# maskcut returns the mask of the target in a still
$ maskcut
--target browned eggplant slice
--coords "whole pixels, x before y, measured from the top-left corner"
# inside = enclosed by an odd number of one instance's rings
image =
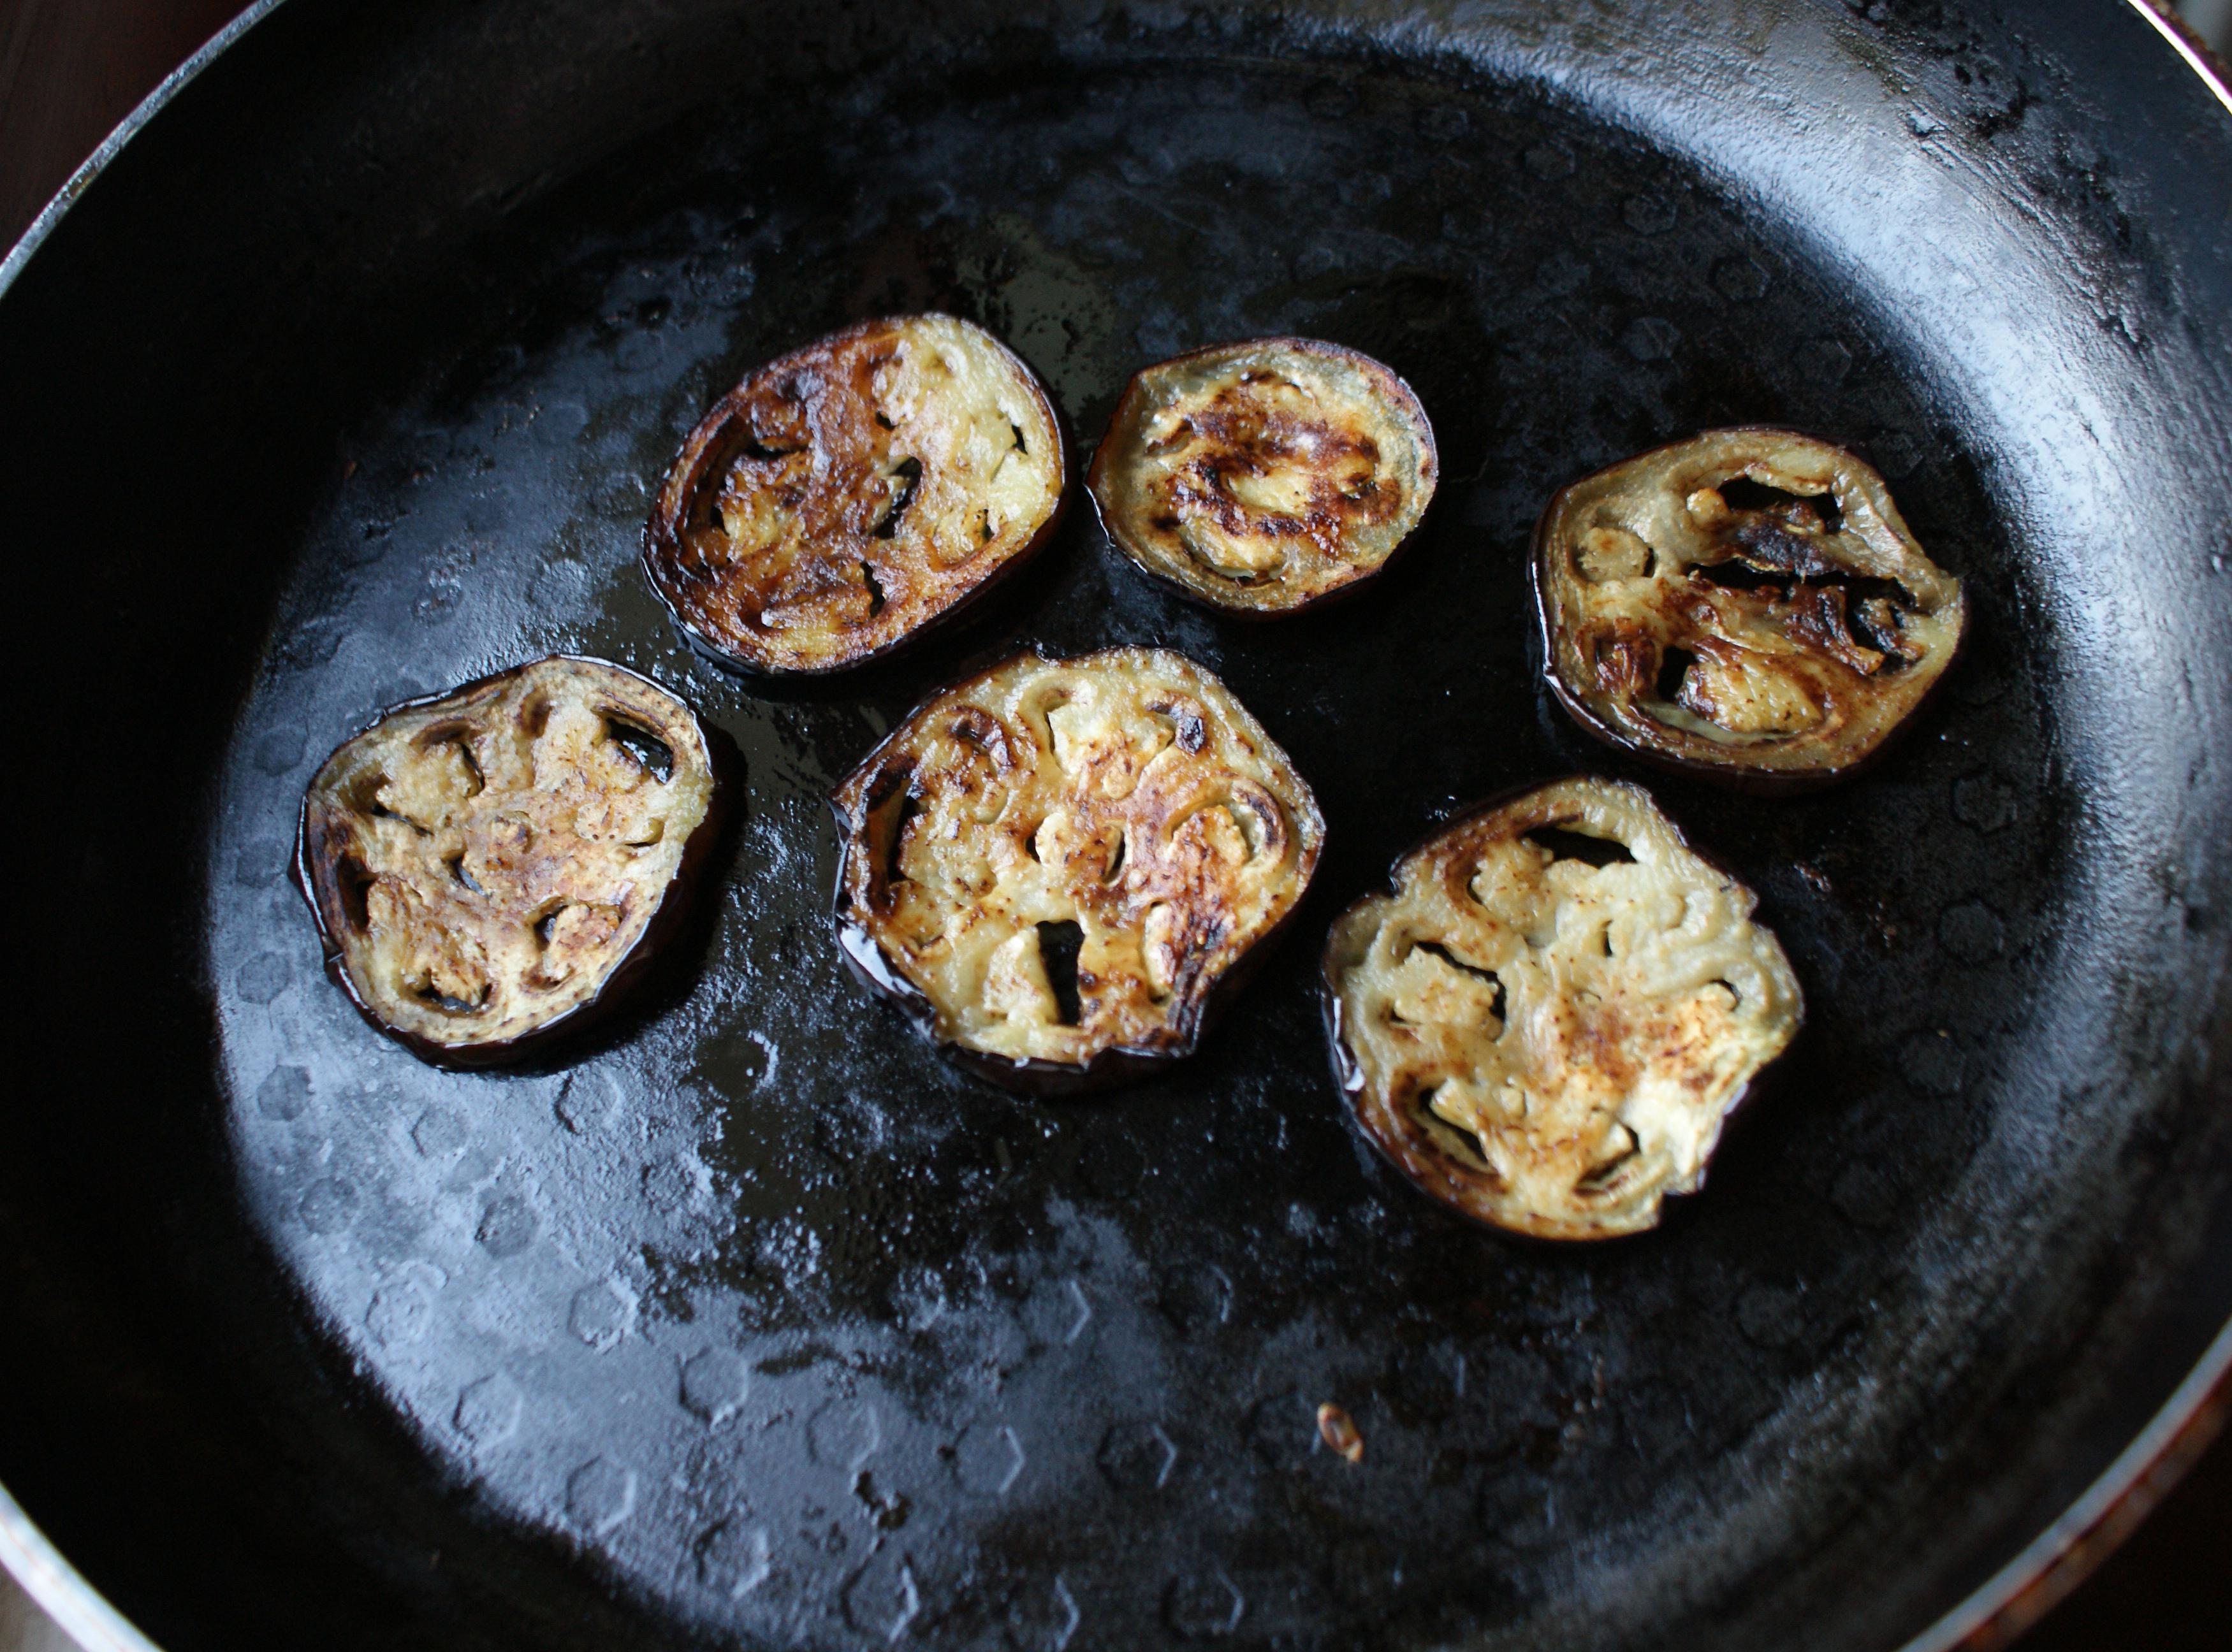
[[[1966,610],[1960,581],[1935,567],[1907,528],[1880,475],[1851,453],[1790,431],[1749,427],[1711,431],[1613,465],[1570,486],[1554,498],[1537,529],[1534,573],[1549,681],[1562,704],[1593,734],[1661,766],[1769,787],[1822,783],[1855,770],[1910,718],[1954,658]]]
[[[1023,653],[931,697],[877,748],[833,797],[843,839],[836,913],[840,940],[860,973],[914,1015],[951,1057],[994,1081],[1044,1094],[1098,1086],[1191,1053],[1215,1009],[1296,908],[1317,866],[1325,828],[1312,792],[1262,728],[1213,675],[1180,656],[1159,650],[1116,649],[1065,661]]]
[[[1583,1241],[1632,1233],[1657,1225],[1664,1197],[1698,1188],[1724,1123],[1760,1070],[1786,1048],[1803,1018],[1801,990],[1776,937],[1752,920],[1753,893],[1697,854],[1639,787],[1573,777],[1463,817],[1396,864],[1392,895],[1367,897],[1334,923],[1326,952],[1326,1010],[1336,1075],[1364,1136],[1418,1188],[1474,1220],[1541,1239]]]
[[[311,782],[302,809],[295,875],[316,918],[330,974],[373,1025],[440,1064],[475,1067],[513,1059],[607,1007],[646,972],[660,942],[672,932],[717,835],[721,799],[715,750],[693,712],[658,684],[607,661],[553,655],[397,708],[333,753]]]
[[[690,436],[664,479],[646,528],[641,562],[655,590],[692,643],[728,665],[758,674],[816,674],[853,665],[899,645],[1019,567],[1050,538],[1066,496],[1067,457],[1054,407],[1028,367],[985,330],[951,316],[931,314],[866,321],[761,366],[713,407]]]
[[[1088,483],[1102,522],[1115,543],[1143,570],[1217,607],[1245,616],[1269,617],[1312,606],[1377,573],[1418,525],[1436,488],[1438,459],[1431,424],[1411,388],[1384,364],[1339,346],[1301,338],[1273,338],[1200,350],[1143,370],[1127,385],[1092,464]]]

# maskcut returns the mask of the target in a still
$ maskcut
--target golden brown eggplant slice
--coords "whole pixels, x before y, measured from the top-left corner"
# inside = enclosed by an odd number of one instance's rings
[[[1910,718],[1953,660],[1966,613],[1961,583],[1935,566],[1909,531],[1878,473],[1844,450],[1788,431],[1749,427],[1711,431],[1616,464],[1570,486],[1554,498],[1537,529],[1534,574],[1550,685],[1571,715],[1603,740],[1662,766],[1770,787],[1821,783],[1853,771]]]
[[[1801,990],[1778,941],[1752,919],[1753,893],[1691,851],[1645,791],[1632,785],[1577,777],[1548,785],[1461,819],[1396,864],[1392,894],[1363,899],[1334,923],[1326,953],[1326,1008],[1336,1075],[1364,1136],[1418,1188],[1470,1217],[1514,1232],[1555,1241],[1611,1237],[1654,1227],[1664,1195],[1696,1190],[1726,1120],[1759,1071],[1787,1046],[1803,1018]]]
[[[512,1059],[607,1007],[646,970],[660,942],[672,932],[717,837],[721,803],[715,750],[692,711],[658,684],[607,661],[554,655],[395,709],[333,753],[311,782],[302,809],[295,875],[316,918],[330,974],[373,1025],[444,1066],[483,1066]]]
[[[766,364],[722,399],[693,431],[664,478],[645,533],[642,564],[658,593],[691,642],[724,664],[754,673],[815,674],[853,665],[895,647],[1016,569],[1050,538],[1064,501],[1067,460],[1054,407],[1029,368],[985,330],[951,316],[931,314],[866,321]]]
[[[1411,388],[1379,361],[1334,345],[1300,338],[1274,338],[1204,349],[1143,370],[1127,385],[1091,467],[1089,486],[1102,522],[1115,543],[1145,571],[1218,608],[1255,618],[1294,612],[1345,591],[1379,572],[1418,523],[1436,488],[1438,460],[1431,424]]]
[[[847,954],[871,982],[899,1001],[960,1063],[998,1082],[1044,1093],[1095,1086],[1191,1052],[1210,1014],[1294,910],[1317,867],[1325,828],[1311,790],[1257,722],[1212,674],[1171,651],[1118,648],[1066,661],[1024,653],[931,697],[879,746],[834,795],[843,839],[836,919]]]

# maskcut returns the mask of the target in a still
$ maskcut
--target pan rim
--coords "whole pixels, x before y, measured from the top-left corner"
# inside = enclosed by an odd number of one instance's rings
[[[2200,1453],[2197,1448],[2183,1463],[2169,1464],[2188,1428],[2203,1422],[2215,1399],[2232,1397],[2232,1320],[2219,1329],[2200,1359],[2138,1435],[2051,1524],[1993,1575],[1897,1652],[1948,1652],[2013,1616],[2025,1593],[2043,1584],[2053,1590],[2040,1616],[2088,1577],[2145,1517],[2112,1534],[2105,1532],[2118,1511],[2159,1465],[2171,1467],[2170,1480],[2157,1491],[2165,1493]],[[2085,1542],[2098,1532],[2110,1539],[2096,1547]],[[2010,1624],[2017,1633],[2036,1619]]]
[[[0,1485],[0,1569],[13,1577],[32,1601],[86,1652],[160,1652],[155,1643],[133,1624],[67,1560],[5,1488]]]
[[[2162,5],[2168,0],[2128,0],[2128,3],[2163,37],[2209,89],[2229,114],[2232,114],[2232,84],[2224,62],[2177,16],[2166,13]]]
[[[1947,1652],[1965,1643],[1999,1644],[1995,1627],[2019,1634],[2080,1584],[2143,1522],[2152,1504],[2118,1529],[2117,1514],[2144,1490],[2158,1500],[2206,1448],[2232,1404],[2232,1320],[2228,1318],[2184,1377],[2132,1440],[2058,1516],[1995,1571],[1917,1634],[1886,1652]],[[161,1649],[75,1568],[0,1481],[0,1569],[87,1652],[161,1652]],[[152,89],[77,167],[0,260],[0,301],[71,209],[125,148],[188,84],[287,0],[255,0]],[[2232,72],[2157,0],[2125,0],[2201,81],[2228,117],[2232,117]],[[2035,1614],[2020,1616],[2026,1596],[2048,1590]],[[2162,1484],[2147,1484],[2158,1471],[2168,1471]],[[2177,1461],[2182,1445],[2196,1447]]]
[[[135,106],[75,170],[45,204],[0,262],[0,299],[3,299],[36,252],[50,236],[68,211],[130,141],[191,81],[249,30],[284,3],[286,0],[255,0],[167,75]]]

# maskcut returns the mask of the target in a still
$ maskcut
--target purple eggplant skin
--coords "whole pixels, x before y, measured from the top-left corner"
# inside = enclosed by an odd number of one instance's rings
[[[1127,382],[1087,470],[1086,489],[1103,532],[1138,570],[1190,603],[1227,619],[1254,625],[1339,607],[1366,595],[1419,541],[1440,479],[1438,451],[1431,421],[1411,385],[1384,364],[1359,352],[1317,340],[1281,335],[1204,347],[1140,370]],[[1209,582],[1173,576],[1113,501],[1113,469],[1119,433],[1136,423],[1152,377],[1244,350],[1281,351],[1342,362],[1367,379],[1411,433],[1419,450],[1423,501],[1415,519],[1398,541],[1372,567],[1301,598],[1274,605],[1249,601],[1245,586],[1225,591]]]
[[[732,738],[684,705],[692,728],[705,743],[712,784],[705,815],[691,832],[652,919],[623,957],[607,973],[593,996],[520,1035],[477,1044],[444,1044],[392,1024],[367,1000],[347,969],[336,925],[340,916],[315,864],[311,830],[312,796],[307,793],[299,811],[291,879],[308,906],[320,942],[326,974],[369,1025],[432,1066],[452,1071],[481,1071],[538,1060],[608,1020],[634,1001],[665,970],[672,952],[693,931],[704,883],[726,837],[743,783],[743,760]],[[678,696],[652,679],[611,662],[579,655],[552,655],[516,665],[451,688],[400,702],[378,713],[327,759],[398,714],[424,709],[503,684],[532,667],[551,662],[583,664],[627,677],[681,705]]]
[[[1019,1095],[1049,1100],[1095,1096],[1147,1080],[1193,1055],[1222,1021],[1294,926],[1300,903],[1262,936],[1206,993],[1179,1040],[1152,1049],[1113,1047],[1099,1052],[1083,1064],[1074,1065],[1038,1059],[1009,1060],[939,1038],[935,1009],[918,988],[892,969],[879,944],[859,925],[850,921],[840,869],[834,923],[840,951],[856,978],[907,1017],[920,1036],[953,1066],[976,1079]],[[834,803],[841,832],[847,829],[842,808]]]
[[[691,653],[730,677],[768,684],[826,683],[860,668],[908,653],[926,639],[945,638],[975,618],[1042,555],[1067,522],[1075,489],[1065,482],[1062,494],[1049,518],[1027,545],[961,596],[913,629],[883,645],[826,664],[777,671],[720,648],[691,627],[656,580],[650,581],[654,596]],[[652,553],[647,545],[640,563]]]
[[[1472,1227],[1521,1245],[1559,1251],[1574,1244],[1613,1245],[1642,1240],[1677,1217],[1677,1201],[1685,1202],[1705,1190],[1710,1167],[1690,1189],[1669,1191],[1658,1228],[1632,1233],[1605,1233],[1580,1238],[1553,1237],[1524,1232],[1495,1221],[1470,1197],[1437,1192],[1432,1177],[1419,1173],[1359,1122],[1357,1113],[1365,1080],[1342,1030],[1342,1007],[1330,969],[1320,973],[1320,1023],[1327,1040],[1329,1064],[1352,1130],[1375,1157],[1432,1203]],[[1751,1120],[1786,1087],[1789,1069],[1786,1053],[1756,1073],[1723,1114],[1716,1157],[1727,1152],[1731,1140],[1749,1129]],[[1793,1045],[1804,1036],[1802,1027]]]
[[[1240,606],[1220,602],[1143,567],[1126,553],[1126,563],[1160,588],[1198,611],[1251,628],[1268,625],[1307,615],[1316,616],[1343,610],[1373,597],[1391,573],[1413,561],[1413,547],[1422,543],[1426,525],[1437,520],[1437,503],[1429,503],[1418,527],[1369,574],[1330,588],[1302,602],[1276,609]],[[1120,549],[1122,542],[1100,499],[1088,488],[1087,496],[1103,534]]]
[[[1765,799],[1801,797],[1851,780],[1874,769],[1905,742],[1939,696],[1945,679],[1960,665],[1959,653],[1949,659],[1944,672],[1911,710],[1872,748],[1846,764],[1804,773],[1737,769],[1686,759],[1631,738],[1603,722],[1572,693],[1555,668],[1552,654],[1551,622],[1543,599],[1541,547],[1538,538],[1535,554],[1530,558],[1529,583],[1543,652],[1542,679],[1553,699],[1579,728],[1610,748],[1658,772],[1683,779],[1704,781],[1728,793]]]
[[[1568,492],[1604,473],[1601,470],[1554,494],[1536,521],[1530,544],[1528,574],[1543,682],[1558,704],[1580,728],[1608,747],[1662,773],[1706,781],[1738,794],[1764,797],[1798,796],[1843,782],[1872,769],[1911,735],[1967,651],[1973,617],[1964,609],[1961,628],[1924,690],[1887,730],[1854,755],[1804,768],[1767,768],[1732,759],[1713,761],[1689,757],[1614,726],[1594,712],[1559,668],[1558,636],[1550,586],[1555,547],[1551,531],[1554,519]],[[1620,465],[1640,463],[1691,446],[1708,437],[1803,441],[1836,450],[1860,466],[1888,501],[1888,489],[1872,469],[1826,437],[1776,426],[1736,426],[1659,444],[1619,462]]]
[[[760,681],[809,681],[840,674],[911,647],[923,638],[944,632],[972,613],[1048,548],[1066,521],[1074,492],[1069,444],[1058,411],[1037,376],[1011,350],[982,329],[936,313],[866,321],[808,344],[756,368],[710,408],[685,440],[659,485],[643,530],[639,563],[655,596],[692,651],[728,672]],[[749,653],[713,633],[718,607],[708,592],[702,612],[693,612],[687,597],[704,580],[691,575],[685,535],[710,471],[733,454],[738,429],[751,430],[753,409],[776,380],[803,372],[833,376],[849,356],[885,334],[917,322],[963,327],[992,347],[1028,396],[1040,420],[1038,433],[1050,445],[1055,496],[1049,513],[1022,544],[1004,553],[997,562],[905,624],[873,626],[880,635],[838,641],[820,652],[781,663]]]
[[[1284,911],[1210,982],[1166,1025],[1152,1046],[1119,1045],[1103,1047],[1077,1064],[1035,1058],[1014,1059],[964,1046],[938,1033],[937,1010],[925,993],[901,973],[858,916],[850,882],[853,846],[870,833],[870,817],[886,794],[866,777],[882,775],[925,712],[976,684],[1028,664],[1065,665],[1033,649],[1009,655],[929,697],[860,761],[829,800],[840,844],[833,904],[833,927],[847,963],[862,983],[903,1014],[945,1059],[965,1073],[1013,1092],[1045,1099],[1096,1094],[1150,1078],[1191,1055],[1242,994],[1295,921],[1322,852],[1324,826],[1321,811],[1282,753],[1271,745],[1272,761],[1291,776],[1301,796],[1295,826],[1303,845],[1300,879]]]
[[[1552,1248],[1638,1239],[1664,1225],[1676,1202],[1703,1191],[1710,1163],[1702,1166],[1692,1186],[1666,1189],[1663,1213],[1651,1226],[1630,1231],[1537,1233],[1495,1218],[1483,1192],[1484,1178],[1444,1151],[1393,1105],[1381,1111],[1392,1114],[1376,1130],[1364,1115],[1372,1103],[1368,1082],[1345,1030],[1340,966],[1332,945],[1349,916],[1373,897],[1365,896],[1348,905],[1330,927],[1319,975],[1320,1019],[1333,1083],[1352,1129],[1377,1158],[1433,1203],[1476,1227],[1526,1244]],[[1752,1073],[1742,1089],[1723,1110],[1713,1157],[1726,1151],[1730,1136],[1743,1128],[1762,1101],[1781,1090],[1789,1069],[1787,1056],[1805,1033],[1805,1001],[1801,993],[1790,1039],[1782,1050]],[[1394,858],[1385,886],[1390,896],[1400,893],[1396,870],[1437,843],[1539,791],[1595,776],[1576,773],[1547,781],[1526,782],[1499,791],[1453,815]],[[1742,888],[1747,888],[1723,860],[1690,842],[1675,828],[1687,852]]]

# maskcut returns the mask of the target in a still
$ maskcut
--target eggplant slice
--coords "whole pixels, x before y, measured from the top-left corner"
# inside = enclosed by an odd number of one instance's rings
[[[509,1059],[604,1010],[646,970],[659,943],[673,930],[717,834],[720,799],[714,749],[693,712],[659,685],[607,661],[555,655],[396,708],[334,752],[311,782],[302,811],[295,875],[315,917],[330,974],[373,1026],[441,1065],[477,1066]]]
[[[1031,370],[987,331],[951,316],[932,314],[866,321],[766,364],[722,399],[693,431],[664,478],[645,533],[642,563],[652,584],[687,638],[721,663],[750,673],[814,674],[852,666],[897,646],[1020,566],[1051,537],[1064,502],[1067,459],[1054,407]]]
[[[1754,894],[1694,852],[1644,789],[1625,783],[1573,777],[1463,817],[1396,864],[1392,896],[1371,896],[1346,910],[1333,927],[1326,956],[1326,1011],[1336,1075],[1364,1136],[1418,1188],[1471,1219],[1540,1239],[1582,1241],[1632,1233],[1657,1225],[1664,1197],[1699,1188],[1724,1123],[1761,1069],[1786,1048],[1803,1018],[1801,990],[1776,937],[1752,920]]]
[[[833,797],[843,839],[836,918],[846,952],[866,979],[907,1009],[956,1060],[995,1081],[1045,1094],[1097,1086],[1191,1053],[1210,1016],[1300,903],[1319,862],[1325,826],[1312,792],[1262,728],[1212,674],[1178,655],[1160,650],[1116,649],[1065,661],[1023,653],[932,697],[877,748]]]
[[[1554,498],[1537,529],[1534,574],[1549,682],[1566,709],[1595,735],[1660,766],[1771,787],[1822,783],[1858,768],[1912,715],[1950,664],[1961,640],[1966,610],[1960,582],[1932,564],[1902,519],[1880,475],[1840,448],[1789,431],[1749,427],[1713,431],[1628,459],[1571,485]]]
[[[1418,525],[1436,488],[1438,459],[1430,421],[1411,387],[1383,364],[1340,346],[1300,338],[1273,338],[1204,349],[1143,370],[1127,385],[1092,464],[1088,483],[1105,529],[1142,570],[1212,606],[1244,616],[1266,617],[1307,607],[1378,573]]]

